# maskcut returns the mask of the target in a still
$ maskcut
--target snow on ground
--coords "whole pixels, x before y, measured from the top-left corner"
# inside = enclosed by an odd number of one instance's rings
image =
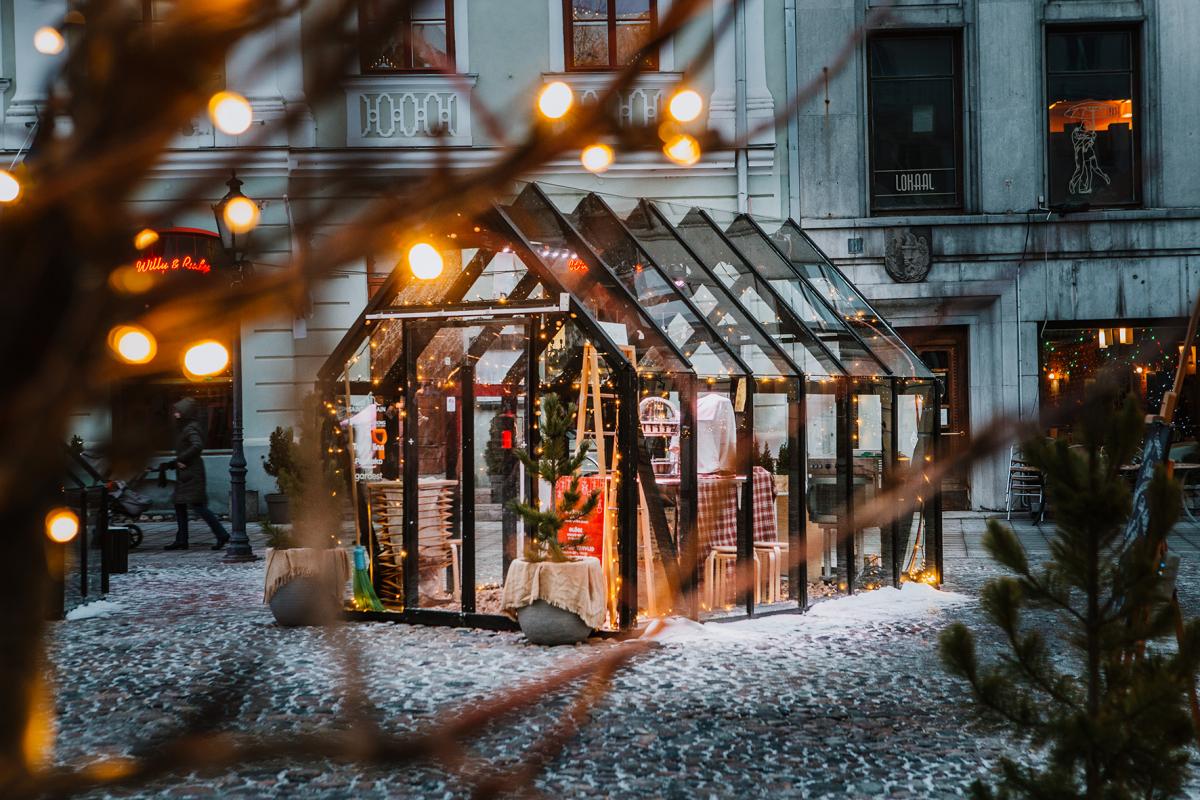
[[[851,596],[832,599],[817,603],[804,614],[775,614],[759,618],[732,622],[715,622],[701,623],[682,617],[669,617],[651,624],[641,638],[668,644],[707,642],[716,643],[749,642],[801,633],[901,621],[935,621],[942,610],[975,602],[974,598],[963,594],[938,589],[922,583],[906,583],[900,588],[887,587]]]
[[[76,607],[66,614],[66,620],[73,621],[104,617],[121,610],[123,606],[119,603],[105,600],[98,600]]]

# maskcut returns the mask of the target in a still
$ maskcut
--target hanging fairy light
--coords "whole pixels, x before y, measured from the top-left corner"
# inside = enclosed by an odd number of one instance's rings
[[[613,163],[614,155],[612,148],[602,142],[586,146],[581,153],[580,160],[585,169],[595,174],[604,173]]]
[[[210,98],[208,106],[208,114],[214,125],[225,134],[234,136],[242,134],[249,129],[253,119],[252,109],[246,98],[236,92],[226,91],[221,91],[216,93]]]
[[[411,271],[416,278],[423,280],[432,280],[441,275],[444,267],[444,261],[439,251],[429,243],[421,242],[412,246],[408,252],[408,259]]]
[[[537,105],[541,114],[548,119],[553,120],[560,119],[565,116],[572,106],[574,98],[572,88],[563,81],[555,81],[546,85],[541,91],[538,98]]]
[[[693,89],[681,89],[672,96],[668,104],[668,110],[671,117],[678,122],[691,122],[698,118],[703,109],[703,100],[699,92]]]
[[[224,345],[214,340],[205,340],[191,345],[185,352],[183,358],[183,364],[185,371],[189,376],[198,377],[206,377],[218,374],[228,366],[230,359],[230,353]]]
[[[159,239],[159,235],[156,231],[146,228],[137,233],[134,239],[134,245],[136,249],[143,250],[155,244]]]
[[[58,30],[49,26],[43,26],[36,30],[33,37],[33,43],[36,51],[45,55],[56,55],[62,52],[65,47],[65,40]]]
[[[144,364],[150,362],[154,357],[157,351],[157,343],[154,336],[148,331],[138,326],[132,325],[121,325],[115,327],[110,331],[108,339],[110,349],[123,361],[130,364]]]
[[[0,204],[6,204],[14,202],[20,195],[21,191],[21,185],[15,175],[9,171],[5,170],[0,170]]]
[[[71,541],[77,536],[80,528],[80,521],[78,516],[73,510],[63,507],[53,509],[46,515],[44,525],[46,535],[53,542],[63,544]]]
[[[678,134],[669,139],[663,148],[664,155],[673,162],[682,166],[692,166],[699,161],[701,154],[699,142],[693,137],[687,134]]]

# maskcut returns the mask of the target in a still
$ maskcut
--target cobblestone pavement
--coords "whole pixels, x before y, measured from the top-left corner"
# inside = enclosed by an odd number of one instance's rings
[[[536,787],[550,797],[702,797],[913,798],[962,796],[972,779],[985,774],[1005,745],[1000,733],[973,723],[962,688],[943,674],[936,657],[936,636],[952,617],[980,627],[979,607],[972,599],[950,610],[913,615],[792,616],[717,628],[732,632],[661,646],[623,671],[591,721],[539,778]],[[111,600],[120,605],[111,615],[56,624],[50,648],[59,686],[59,758],[74,762],[102,753],[122,753],[171,730],[204,691],[239,674],[251,676],[233,725],[242,730],[295,731],[337,726],[344,699],[337,680],[343,647],[327,630],[278,628],[261,602],[263,564],[222,565],[198,535],[186,553],[162,553],[171,525],[149,525],[144,546],[131,555],[131,573],[113,577]],[[366,686],[389,730],[414,730],[517,682],[547,674],[566,662],[616,646],[609,641],[552,650],[525,645],[518,634],[357,622],[347,633],[365,652]],[[387,770],[326,763],[261,763],[223,774],[185,776],[121,796],[330,798],[459,797],[467,787],[441,769],[426,766]],[[946,589],[973,595],[994,570],[981,553],[983,515],[946,515]],[[514,764],[530,741],[554,722],[565,700],[555,697],[518,723],[484,731],[471,745],[472,756],[499,766]],[[1192,527],[1176,538],[1184,555],[1181,588],[1200,586],[1200,533]],[[1035,555],[1046,550],[1043,532],[1026,522],[1016,527]],[[1192,614],[1200,604],[1184,593]]]

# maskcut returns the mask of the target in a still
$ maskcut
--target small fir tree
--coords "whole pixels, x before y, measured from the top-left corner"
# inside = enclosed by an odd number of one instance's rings
[[[557,394],[549,393],[542,398],[541,455],[536,461],[523,449],[514,449],[513,454],[528,469],[550,485],[553,492],[562,478],[570,479],[560,500],[546,509],[512,500],[508,506],[527,524],[525,559],[532,562],[543,561],[563,562],[569,560],[560,541],[561,527],[568,522],[585,518],[595,510],[599,501],[600,491],[592,491],[584,498],[581,490],[579,470],[587,456],[589,444],[581,441],[574,456],[569,453],[568,433],[576,415],[576,405],[563,406]]]
[[[983,542],[992,557],[1014,574],[988,582],[981,596],[983,610],[1003,634],[1009,651],[989,666],[979,663],[973,633],[959,622],[941,634],[941,655],[948,669],[968,682],[983,714],[1006,725],[1015,740],[1031,747],[1038,763],[1030,766],[1002,758],[998,782],[993,788],[977,782],[972,790],[977,798],[1151,798],[1177,796],[1187,773],[1188,745],[1193,737],[1187,702],[1190,681],[1200,663],[1200,623],[1182,623],[1181,647],[1163,641],[1176,633],[1171,581],[1162,575],[1162,546],[1180,511],[1180,489],[1160,468],[1149,487],[1150,517],[1147,535],[1125,546],[1122,533],[1131,508],[1130,491],[1118,468],[1135,456],[1143,434],[1143,417],[1132,399],[1114,413],[1112,403],[1090,403],[1079,426],[1081,447],[1071,448],[1063,441],[1032,440],[1023,447],[1028,461],[1042,470],[1058,523],[1049,561],[1035,569],[1011,529],[991,520]],[[1049,612],[1057,618],[1059,630],[1052,633],[1043,620],[1026,621],[1026,610]]]

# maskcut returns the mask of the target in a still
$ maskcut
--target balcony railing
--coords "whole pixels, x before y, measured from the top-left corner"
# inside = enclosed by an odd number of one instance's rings
[[[471,113],[469,93],[475,82],[475,76],[459,76],[453,79],[440,75],[387,75],[355,77],[349,80],[346,88],[347,110],[347,144],[354,146],[471,145]]]

